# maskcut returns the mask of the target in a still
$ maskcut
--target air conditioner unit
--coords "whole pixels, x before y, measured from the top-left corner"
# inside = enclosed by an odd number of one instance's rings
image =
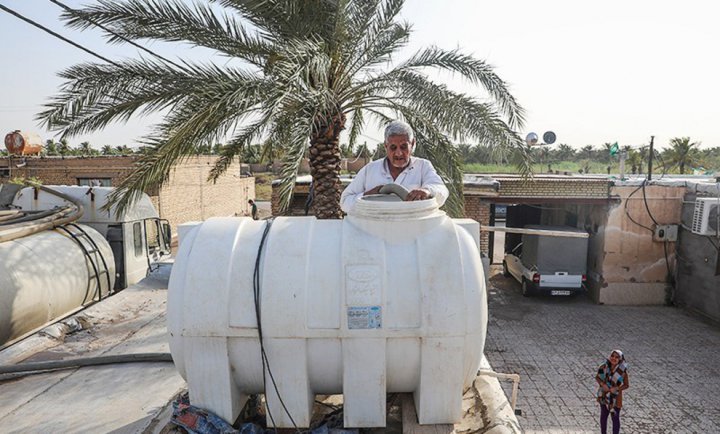
[[[700,235],[715,235],[720,234],[720,198],[705,198],[696,198],[692,224],[692,233]]]

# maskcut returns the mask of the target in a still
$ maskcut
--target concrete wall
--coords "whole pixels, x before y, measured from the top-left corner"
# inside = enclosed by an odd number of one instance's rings
[[[720,240],[714,237],[695,235],[688,229],[691,225],[694,207],[694,202],[697,196],[694,192],[689,192],[685,197],[685,202],[682,208],[682,219],[683,225],[680,229],[677,255],[678,259],[678,267],[676,279],[676,287],[674,295],[674,302],[678,305],[700,313],[716,321],[720,321],[720,276],[716,275],[720,252],[714,247],[720,245]]]
[[[637,186],[613,186],[610,194],[620,200],[609,212],[605,230],[602,265],[598,271],[601,275],[596,294],[596,302],[608,304],[664,304],[670,301],[671,287],[668,281],[668,266],[673,273],[675,265],[675,243],[654,241],[651,230],[654,226],[653,217],[658,224],[680,224],[682,201],[686,188],[652,185],[645,188],[646,207],[642,189]]]

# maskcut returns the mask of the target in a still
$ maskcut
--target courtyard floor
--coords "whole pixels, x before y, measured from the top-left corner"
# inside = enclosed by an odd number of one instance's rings
[[[561,298],[546,296],[522,297],[518,283],[510,278],[503,277],[498,266],[494,266],[488,295],[489,320],[485,354],[496,372],[519,373],[521,378],[517,408],[523,413],[517,417],[526,433],[599,433],[599,405],[595,400],[596,384],[594,378],[597,367],[614,347],[623,350],[629,365],[630,387],[625,393],[621,417],[622,433],[720,433],[720,327],[675,307],[652,306],[636,307],[596,305],[585,295]],[[509,397],[512,382],[502,385]]]

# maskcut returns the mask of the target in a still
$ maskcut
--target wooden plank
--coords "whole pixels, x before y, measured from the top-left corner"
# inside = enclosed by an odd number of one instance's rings
[[[454,425],[450,424],[419,425],[414,402],[412,394],[408,393],[403,393],[401,397],[402,427],[403,434],[448,434],[454,432]]]
[[[504,232],[536,235],[561,237],[582,238],[589,238],[589,234],[585,232],[576,232],[552,230],[543,230],[519,228],[507,227],[498,227],[481,225],[481,231],[492,232]]]

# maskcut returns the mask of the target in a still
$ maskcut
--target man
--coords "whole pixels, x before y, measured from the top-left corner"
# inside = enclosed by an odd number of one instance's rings
[[[249,198],[248,203],[251,207],[251,215],[254,221],[258,219],[257,212],[257,206],[253,200]]]
[[[386,184],[395,183],[407,188],[410,192],[405,200],[410,201],[427,199],[433,197],[437,202],[439,207],[443,205],[449,194],[448,190],[429,160],[411,156],[415,143],[414,133],[412,129],[407,123],[400,121],[394,121],[387,125],[384,135],[384,145],[386,152],[386,158],[374,161],[363,167],[351,183],[343,192],[341,198],[341,207],[347,214],[362,196],[379,193],[380,188]]]

